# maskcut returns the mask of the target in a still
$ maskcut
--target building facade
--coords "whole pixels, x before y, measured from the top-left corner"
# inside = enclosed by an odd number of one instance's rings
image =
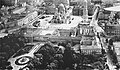
[[[120,36],[120,24],[115,24],[117,25],[106,25],[105,30],[106,34],[109,36]]]

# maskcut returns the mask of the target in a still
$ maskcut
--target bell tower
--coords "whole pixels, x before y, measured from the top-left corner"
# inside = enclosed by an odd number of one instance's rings
[[[83,0],[83,18],[86,23],[88,20],[88,10],[87,5],[88,1],[87,0]]]

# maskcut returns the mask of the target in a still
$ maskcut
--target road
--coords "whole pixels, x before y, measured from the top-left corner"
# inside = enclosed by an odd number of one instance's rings
[[[39,21],[42,21],[40,22],[41,27],[37,27],[38,29],[35,32],[32,33],[36,35],[41,35],[41,34],[44,35],[48,33],[50,34],[52,34],[56,29],[67,29],[70,30],[71,28],[77,27],[80,22],[83,20],[80,16],[71,16],[71,20],[70,21],[72,22],[70,24],[64,23],[64,24],[47,23],[52,19],[53,15],[47,15],[47,16],[51,16],[44,19],[39,19]],[[36,28],[32,26],[32,23],[31,26],[30,26],[31,28]],[[46,15],[45,15],[46,16]],[[42,30],[41,30],[42,29]]]
[[[31,60],[31,58],[34,58],[34,53],[38,51],[41,47],[42,45],[43,47],[44,43],[40,43],[36,45],[31,48],[28,53],[20,54],[22,55],[14,57],[14,55],[7,61],[10,62],[12,67],[14,68],[11,70],[19,70],[23,68],[26,68],[26,67]],[[26,70],[28,69],[24,69]]]

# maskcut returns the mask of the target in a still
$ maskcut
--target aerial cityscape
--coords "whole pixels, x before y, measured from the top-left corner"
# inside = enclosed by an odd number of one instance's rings
[[[120,0],[0,0],[0,70],[120,70]]]

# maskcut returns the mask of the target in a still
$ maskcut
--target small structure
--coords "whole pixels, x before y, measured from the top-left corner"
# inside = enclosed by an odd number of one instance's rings
[[[20,7],[22,8],[17,8],[11,12],[13,12],[13,14],[20,14],[26,10],[26,8],[24,7]]]

